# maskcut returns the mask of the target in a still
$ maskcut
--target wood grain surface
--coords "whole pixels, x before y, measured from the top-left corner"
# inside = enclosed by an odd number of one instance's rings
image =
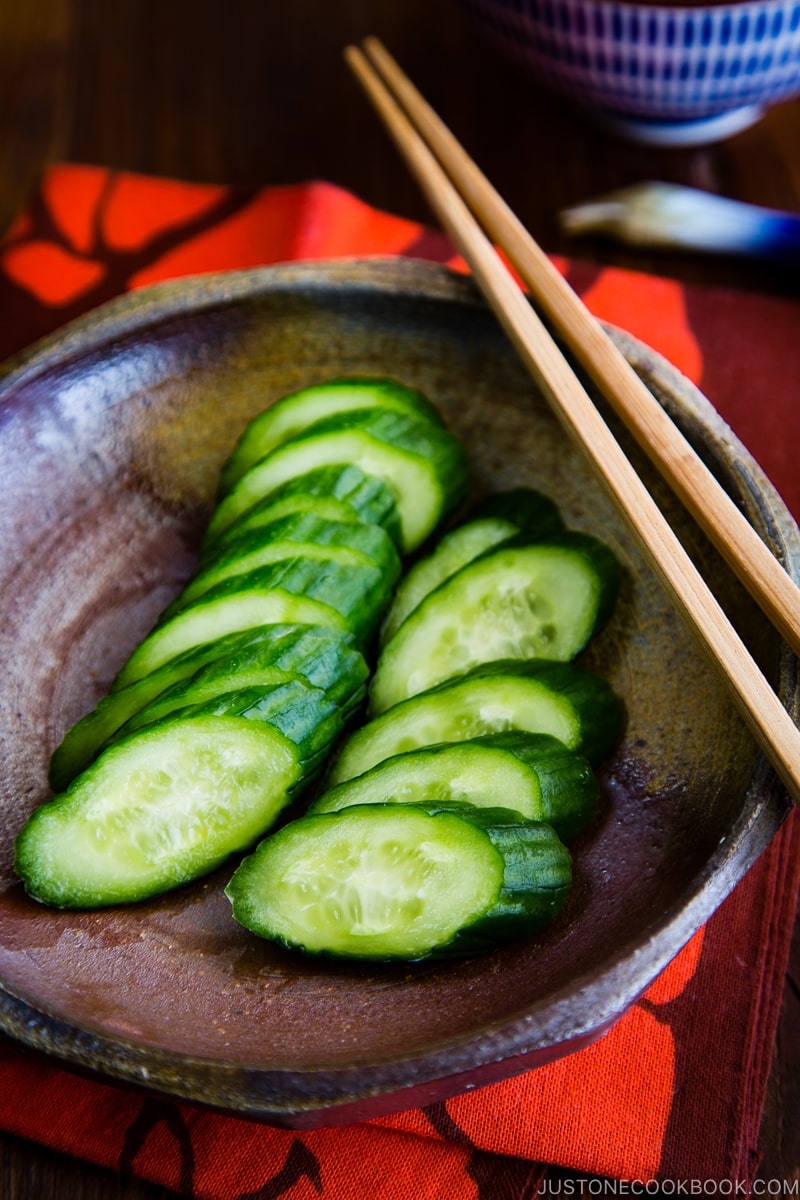
[[[384,41],[547,251],[654,272],[675,278],[797,295],[798,279],[755,264],[622,248],[600,238],[573,243],[559,233],[556,215],[561,208],[647,178],[678,182],[776,208],[800,210],[800,100],[775,108],[761,123],[724,144],[669,152],[627,144],[601,132],[582,115],[538,88],[526,73],[483,44],[452,0],[232,0],[224,4],[201,0],[8,0],[0,6],[0,227],[6,227],[45,162],[69,159],[197,180],[251,186],[325,179],[357,192],[365,201],[411,218],[431,221],[425,203],[341,60],[346,43],[374,33]],[[0,1197],[4,1200],[155,1200],[174,1194],[0,1134]],[[761,1179],[796,1180],[800,1172],[800,937],[796,935],[761,1138]]]

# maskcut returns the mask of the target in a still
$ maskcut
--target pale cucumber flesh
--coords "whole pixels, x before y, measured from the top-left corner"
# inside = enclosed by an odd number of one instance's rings
[[[381,629],[381,644],[387,644],[407,618],[428,595],[464,566],[493,546],[514,536],[519,530],[510,521],[500,518],[487,518],[466,523],[443,537],[432,552],[411,567],[397,587],[390,610]]]
[[[348,634],[328,627],[273,624],[213,639],[171,658],[155,671],[101,699],[95,709],[68,730],[50,760],[49,781],[53,792],[63,792],[75,776],[89,765],[101,747],[132,717],[160,696],[196,675],[222,674],[227,678],[243,663],[268,661],[305,679],[313,686],[323,688],[333,698],[349,707],[366,679],[367,669],[363,656],[354,648],[354,639]]]
[[[178,886],[215,868],[232,854],[246,848],[265,832],[285,805],[301,771],[297,755],[290,742],[272,727],[236,718],[211,718],[163,723],[108,749],[66,792],[38,808],[17,840],[16,867],[32,897],[59,907],[89,908],[138,900]]]
[[[429,804],[469,804],[481,807],[502,807],[516,812],[526,819],[542,819],[541,788],[535,771],[508,752],[467,742],[407,752],[378,764],[369,771],[324,792],[314,801],[310,812],[328,812],[359,804],[382,803]]]
[[[575,709],[568,699],[535,680],[505,676],[494,679],[474,679],[413,698],[377,717],[349,738],[332,768],[329,779],[331,785],[361,774],[383,760],[407,751],[444,742],[461,742],[486,734],[511,729],[518,729],[550,734],[569,747],[578,748],[581,740],[581,724]]]
[[[372,407],[398,410],[442,424],[437,411],[421,393],[391,380],[359,378],[337,380],[310,386],[282,398],[250,422],[221,473],[220,493],[228,492],[246,471],[275,448],[293,438],[316,421],[334,415]]]
[[[278,542],[263,545],[240,556],[230,558],[221,563],[211,563],[193,577],[182,590],[178,598],[170,607],[170,611],[179,611],[220,583],[232,578],[246,574],[261,567],[301,556],[309,561],[326,562],[335,562],[345,566],[368,566],[372,564],[368,556],[357,550],[339,546],[320,546],[295,542]]]
[[[375,805],[354,807],[341,812],[307,817],[288,825],[267,840],[239,867],[227,889],[235,918],[255,932],[310,952],[367,958],[418,958],[451,941],[462,927],[469,925],[491,909],[503,889],[504,861],[483,831],[449,814],[431,815],[411,808]]]
[[[384,648],[370,688],[370,711],[376,714],[442,681],[465,672],[482,663],[504,659],[549,659],[568,662],[586,645],[597,620],[599,587],[596,575],[581,555],[573,555],[560,546],[537,545],[496,551],[466,566],[424,599]]]
[[[164,625],[155,629],[133,653],[114,681],[114,690],[127,685],[157,669],[173,657],[191,648],[228,634],[270,624],[286,622],[328,626],[344,630],[347,624],[341,615],[325,604],[275,589],[263,592],[237,593],[205,604],[202,598],[191,607],[179,613]]]

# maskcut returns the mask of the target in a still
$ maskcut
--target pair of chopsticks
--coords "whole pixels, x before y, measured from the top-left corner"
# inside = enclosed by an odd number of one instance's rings
[[[368,38],[362,48],[348,47],[345,55],[446,232],[469,265],[476,282],[568,434],[584,449],[683,615],[723,673],[737,707],[794,800],[800,806],[800,733],[729,621],[526,296],[498,256],[493,243],[502,249],[528,288],[533,299],[671,487],[795,653],[800,653],[800,591],[593,317],[452,134],[377,39]]]

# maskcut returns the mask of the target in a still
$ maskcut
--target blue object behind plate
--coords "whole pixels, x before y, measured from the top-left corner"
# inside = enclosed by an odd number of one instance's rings
[[[466,10],[500,47],[532,69],[545,82],[561,90],[589,109],[599,110],[606,124],[633,139],[664,145],[698,144],[730,136],[759,119],[766,107],[800,92],[800,4],[795,0],[778,0],[700,7],[681,7],[620,3],[609,0],[461,0]]]

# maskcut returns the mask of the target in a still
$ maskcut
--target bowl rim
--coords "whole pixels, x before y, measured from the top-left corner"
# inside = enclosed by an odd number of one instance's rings
[[[446,1096],[493,1081],[552,1060],[592,1042],[615,1023],[722,902],[772,839],[793,806],[762,754],[756,764],[739,820],[696,877],[686,898],[653,922],[647,937],[624,947],[599,970],[573,980],[514,1016],[410,1054],[393,1054],[369,1063],[369,1082],[364,1082],[365,1065],[280,1069],[243,1069],[239,1064],[184,1054],[97,1033],[38,1010],[0,984],[0,1030],[31,1049],[43,1051],[71,1069],[199,1105],[302,1129],[371,1117]],[[13,389],[71,357],[99,350],[116,337],[142,333],[167,319],[262,296],[350,288],[481,308],[491,315],[470,278],[447,267],[420,259],[372,257],[297,263],[184,277],[126,294],[77,319],[0,366],[0,410]],[[765,474],[700,391],[660,355],[625,332],[608,325],[612,337],[679,423],[700,434],[712,457],[740,464],[723,482],[763,522],[773,547],[792,577],[800,582],[800,531]],[[800,686],[796,658],[782,645],[778,670],[778,691],[795,720],[800,714]]]

